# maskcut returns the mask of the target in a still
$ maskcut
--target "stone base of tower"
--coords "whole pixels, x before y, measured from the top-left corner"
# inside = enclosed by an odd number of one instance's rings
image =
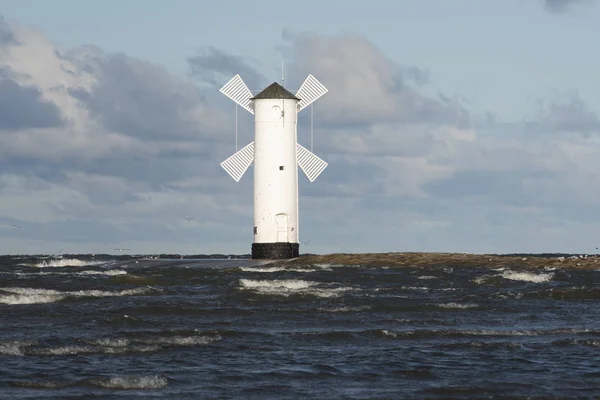
[[[299,243],[276,242],[278,243],[252,243],[252,259],[289,259],[299,257]]]

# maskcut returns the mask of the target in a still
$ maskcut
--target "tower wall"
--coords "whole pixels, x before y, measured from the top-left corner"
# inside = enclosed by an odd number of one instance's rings
[[[298,171],[296,155],[297,131],[297,99],[255,99],[254,103],[255,123],[254,164],[254,235],[252,250],[252,258],[291,258],[298,256]]]

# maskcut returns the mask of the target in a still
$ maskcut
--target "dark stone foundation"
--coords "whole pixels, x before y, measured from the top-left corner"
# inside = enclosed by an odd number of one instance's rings
[[[276,243],[252,243],[252,259],[289,259],[299,257],[299,243],[278,242]]]

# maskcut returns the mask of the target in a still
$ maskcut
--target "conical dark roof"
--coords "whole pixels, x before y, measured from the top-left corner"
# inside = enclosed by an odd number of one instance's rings
[[[258,94],[250,99],[252,100],[261,99],[289,99],[300,100],[294,95],[276,82],[274,82]]]

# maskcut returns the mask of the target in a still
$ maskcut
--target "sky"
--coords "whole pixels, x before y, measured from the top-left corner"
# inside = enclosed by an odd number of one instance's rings
[[[283,60],[286,87],[295,92],[308,74],[312,74],[330,90],[314,104],[314,153],[330,164],[314,183],[299,173],[300,240],[302,253],[434,251],[484,253],[541,252],[595,253],[600,244],[600,82],[596,73],[600,55],[595,49],[600,30],[599,0],[413,0],[354,2],[306,0],[300,3],[178,0],[80,1],[0,0],[0,254],[112,253],[117,248],[127,248],[129,253],[248,254],[253,240],[252,168],[236,183],[219,165],[235,151],[235,105],[218,90],[238,72],[253,91],[280,80]],[[253,140],[252,115],[239,109],[239,148]],[[299,143],[310,148],[310,112],[299,114]]]

